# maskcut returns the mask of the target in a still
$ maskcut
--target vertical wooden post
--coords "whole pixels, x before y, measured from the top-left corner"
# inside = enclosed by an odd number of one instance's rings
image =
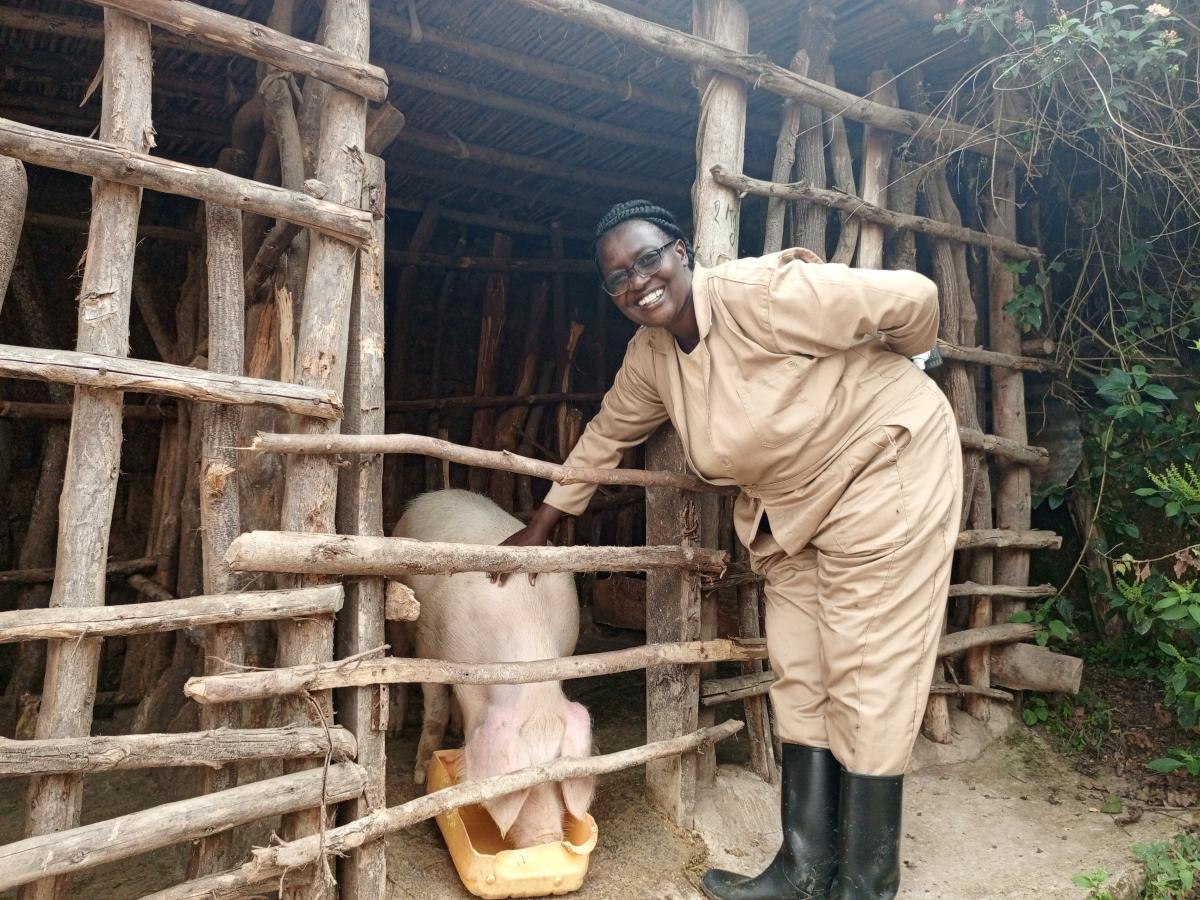
[[[478,397],[492,396],[496,394],[500,350],[506,317],[509,282],[507,272],[490,272],[485,281],[481,329],[478,348],[474,395]],[[495,436],[495,410],[489,406],[475,409],[472,419],[470,445],[491,450]],[[503,258],[511,257],[512,241],[508,235],[498,232],[493,236],[492,257]],[[472,468],[467,479],[471,490],[481,493],[486,492],[490,473],[486,469]]]
[[[384,429],[385,358],[384,349],[384,218],[375,222],[375,239],[359,253],[359,270],[351,312],[346,380],[344,395],[345,417],[342,428],[345,433],[382,434]],[[389,703],[386,684],[342,690],[336,694],[338,718],[356,737],[358,749],[357,762],[369,775],[365,795],[342,806],[342,819],[350,822],[386,805],[386,760],[385,741]],[[337,526],[340,534],[383,535],[383,460],[380,454],[360,454],[339,475]],[[336,646],[339,659],[354,656],[384,645],[384,579],[363,577],[347,581],[345,606],[336,619]],[[346,900],[376,900],[386,895],[384,842],[376,839],[355,850],[340,863],[342,897]],[[383,211],[386,187],[383,159],[368,155],[361,207]]]
[[[320,234],[311,236],[305,295],[323,300],[303,304],[298,344],[297,383],[342,392],[345,378],[351,298],[358,255],[354,247]],[[364,176],[366,101],[332,86],[325,87],[316,162],[316,176],[329,187],[328,200],[349,205],[359,204]],[[283,530],[327,532],[334,531],[338,468],[330,457],[294,456],[287,461],[282,518]],[[367,60],[369,47],[369,0],[330,0],[324,8],[323,44],[353,59]],[[323,619],[284,623],[279,627],[277,663],[282,666],[330,660],[333,649],[332,621]],[[316,711],[305,698],[292,698],[283,706],[287,720],[297,724],[332,718],[331,699],[327,691],[314,696]],[[317,832],[322,809],[284,816],[281,829],[286,840]],[[294,897],[331,898],[334,889],[318,877],[312,884],[283,889],[284,900]],[[341,423],[307,419],[297,422],[297,431],[310,434],[337,433]]]
[[[216,594],[242,589],[249,581],[244,575],[231,572],[224,558],[228,547],[241,530],[236,451],[241,415],[239,406],[205,403],[201,409],[200,513],[204,594]],[[244,369],[244,294],[242,254],[242,223],[240,211],[210,203],[206,205],[208,308],[208,371],[241,376]],[[204,631],[204,674],[218,674],[241,667],[245,662],[245,647],[241,624],[216,625]],[[204,837],[194,848],[188,871],[189,879],[233,866],[231,830]],[[200,712],[200,727],[205,730],[241,727],[241,710],[238,704],[203,705]],[[237,786],[238,766],[230,764],[215,770],[206,768],[201,774],[202,790],[206,794]]]
[[[1020,355],[1021,331],[1004,307],[1014,295],[1015,277],[993,251],[987,255],[990,350]],[[1028,443],[1023,374],[1020,370],[997,367],[991,369],[993,434],[1023,443]],[[1029,470],[1023,465],[998,462],[999,472],[995,501],[996,527],[1017,530],[1031,528],[1031,500]],[[985,229],[988,233],[1016,239],[1016,193],[1014,168],[997,164],[993,169],[992,196],[986,206]],[[1027,550],[998,549],[995,554],[995,579],[999,584],[1027,585],[1029,570],[1029,555]],[[1013,106],[1012,91],[998,90],[995,99],[995,122],[997,129],[1019,125],[1019,113]],[[993,608],[993,621],[1001,624],[1024,605],[1020,600],[996,599]]]
[[[801,126],[801,103],[790,99],[784,100],[771,177],[772,182],[780,183],[791,180],[792,170],[797,156],[797,141]],[[764,226],[763,253],[768,254],[780,251],[783,245],[785,218],[789,202],[781,198],[772,197],[768,199]],[[789,67],[791,71],[801,76],[807,76],[809,67],[808,55],[803,49],[795,54]],[[793,227],[793,241],[797,236],[798,229]],[[811,248],[816,250],[823,256],[823,249]],[[793,209],[797,209],[799,204],[793,204]],[[799,177],[806,177],[802,172]]]
[[[893,140],[891,132],[865,125],[863,135],[863,150],[861,196],[866,201],[882,207],[887,207],[887,191]],[[863,222],[860,226],[857,267],[869,269],[883,268],[884,227],[875,223]],[[870,77],[868,96],[876,102],[891,105],[898,105],[897,92],[892,73],[886,69],[874,72]]]
[[[7,157],[0,157],[0,309],[2,309],[10,277],[20,241],[27,197],[27,182],[23,162]]]
[[[82,607],[104,605],[106,556],[120,464],[123,396],[119,391],[82,388],[76,389],[60,513],[55,580],[50,600],[51,606]],[[130,297],[141,193],[138,188],[95,179],[86,261],[80,287],[77,350],[120,356],[128,355]],[[147,152],[153,144],[150,106],[152,57],[148,24],[106,8],[101,140],[138,152]],[[86,736],[90,732],[101,642],[97,639],[48,642],[46,673],[36,732],[37,739]],[[32,778],[29,789],[26,836],[42,835],[78,825],[81,806],[82,779],[75,775]],[[67,894],[66,878],[47,878],[20,888],[21,900],[52,900]]]
[[[799,46],[806,59],[807,73],[810,77],[825,81],[829,71],[829,58],[833,43],[833,12],[826,0],[809,0],[803,5],[799,21]],[[799,104],[798,137],[795,150],[795,176],[821,188],[828,186],[822,123],[828,114],[813,105]],[[825,260],[828,210],[820,205],[798,201],[792,204],[792,232],[790,245],[808,248]]]

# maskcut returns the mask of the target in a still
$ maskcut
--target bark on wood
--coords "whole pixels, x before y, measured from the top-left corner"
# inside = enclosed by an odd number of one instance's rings
[[[357,257],[356,249],[320,233],[311,237],[304,296],[322,301],[303,303],[298,338],[297,382],[306,386],[341,393],[344,384],[348,352],[348,331]],[[329,200],[352,208],[361,204],[364,177],[366,105],[361,98],[331,86],[321,92],[321,125],[316,156],[316,178],[329,187]],[[287,461],[281,528],[294,531],[331,532],[335,526],[338,469],[329,458],[292,456]],[[325,6],[321,40],[333,52],[364,63],[368,57],[370,12],[368,0],[340,0]],[[279,628],[277,663],[285,666],[329,660],[333,652],[333,627],[328,620],[290,623]],[[287,722],[306,725],[317,714],[331,720],[332,706],[328,693],[314,697],[315,706],[297,697],[285,704],[284,713]],[[323,813],[322,808],[283,818],[281,830],[286,839],[318,831]],[[302,421],[296,430],[309,434],[337,433],[338,423]],[[323,886],[312,892],[283,892],[283,900],[296,896],[324,898],[332,895]],[[374,224],[365,233],[364,245],[376,239]],[[373,221],[372,213],[364,211],[360,214]]]
[[[975,428],[959,425],[959,435],[962,446],[966,449],[978,450],[989,453],[1011,462],[1041,467],[1049,462],[1049,451],[1040,447],[1021,445],[1014,441],[994,435],[984,434]]]
[[[1018,586],[967,582],[951,585],[949,591],[949,597],[968,597],[997,596],[1017,597],[1025,599],[1036,599],[1054,595],[1059,591],[1054,585],[1046,584],[1035,586]]]
[[[1001,352],[975,347],[963,347],[938,341],[938,349],[946,359],[980,364],[995,368],[1058,374],[1066,371],[1060,364],[1047,360],[1021,356],[1015,353]]]
[[[844,120],[840,114],[833,114],[826,119],[826,139],[829,145],[829,155],[832,178],[830,186],[837,192],[853,200],[858,197],[852,157],[847,138]],[[848,265],[853,261],[861,225],[861,219],[845,209],[840,209],[840,229],[836,247],[830,258],[831,262]],[[827,83],[834,84],[834,72],[832,66],[827,69]]]
[[[25,224],[42,228],[73,231],[86,234],[89,226],[88,220],[40,212],[27,211],[25,217]],[[195,245],[200,243],[199,237],[193,230],[166,226],[139,224],[138,229],[139,239],[160,240]]]
[[[771,182],[780,183],[791,180],[791,175],[797,152],[797,139],[801,129],[802,104],[788,99],[783,106],[771,177]],[[783,245],[784,228],[787,203],[785,199],[771,196],[768,200],[763,235],[763,253],[768,254],[780,251]],[[801,49],[792,59],[789,69],[802,76],[807,75],[809,67],[809,58],[807,53]],[[823,248],[814,248],[805,243],[805,246],[824,257]]]
[[[183,0],[85,0],[96,5],[118,10],[153,24],[186,39],[264,62],[283,70],[316,78],[373,101],[383,101],[387,96],[388,82],[386,73],[377,66],[336,52],[322,45],[303,41],[247,20]]]
[[[770,709],[765,698],[747,697],[744,704],[750,755],[751,767],[763,780],[773,784],[778,782],[779,774],[773,750],[772,730],[770,722]],[[739,613],[739,637],[743,639],[758,639],[761,635],[761,589],[758,582],[736,585]],[[750,661],[742,664],[745,679],[762,675],[763,661]],[[735,552],[743,563],[747,557],[747,550],[735,539]]]
[[[258,531],[240,535],[231,545],[228,559],[234,572],[280,572],[328,575],[371,575],[395,578],[408,573],[509,572],[644,571],[674,569],[701,572],[720,572],[726,564],[726,553],[702,547],[671,546],[619,547],[508,547],[416,541],[404,538]]]
[[[1038,627],[1032,624],[1010,623],[987,626],[952,633],[943,636],[939,642],[938,657],[954,656],[975,647],[1007,643],[1013,643],[1027,639],[1036,633]]]
[[[336,435],[318,436],[259,433],[250,449],[260,452],[323,455],[342,453],[418,453],[465,464],[516,472],[567,484],[584,483],[670,487],[698,492],[720,491],[692,476],[669,472],[642,470],[611,470],[570,467],[497,451],[484,451],[421,435],[393,434],[373,436]]]
[[[998,528],[968,530],[960,532],[956,546],[959,550],[983,547],[1008,548],[1024,550],[1037,549],[1060,549],[1063,538],[1052,532],[1043,530],[1030,530],[1018,531]]]
[[[394,141],[406,123],[403,113],[390,103],[385,102],[381,106],[371,109],[368,113],[365,136],[365,145],[367,153],[374,156],[380,156]]]
[[[507,314],[508,279],[502,272],[488,275],[484,285],[482,319],[476,361],[474,392],[477,396],[496,395],[498,367],[503,332]],[[474,447],[491,450],[495,434],[495,415],[492,409],[483,406],[473,413],[469,443]],[[511,255],[512,244],[510,236],[498,233],[492,237],[491,256],[504,259]],[[486,493],[489,473],[486,469],[476,468],[469,472],[469,486],[475,493]]]
[[[335,726],[328,729],[317,727],[306,728],[228,729],[191,733],[85,737],[66,739],[18,741],[0,738],[0,776],[60,773],[86,773],[186,766],[220,768],[232,762],[247,760],[329,756],[336,762],[355,759],[357,747],[354,736],[344,728]]]
[[[1035,645],[1023,644],[1015,644],[991,651],[991,673],[993,682],[1015,690],[1033,690],[1037,691],[1076,694],[1080,688],[1083,666],[1081,659],[1052,651]]]
[[[802,78],[760,56],[737,52],[700,37],[687,34],[637,18],[592,0],[514,0],[521,5],[588,26],[646,48],[655,54],[693,65],[713,68],[785,97],[797,99],[828,112],[901,134],[918,135],[946,151],[967,149],[1001,159],[1012,159],[1014,155],[1004,136],[976,129],[948,120],[894,108],[844,92],[809,78]]]
[[[118,391],[80,387],[76,392],[60,511],[55,578],[49,605],[64,608],[104,606],[105,564],[120,461],[122,437],[122,394]],[[80,285],[77,351],[123,358],[128,352],[131,285],[140,197],[138,189],[97,179],[93,184],[93,203],[86,258]],[[144,153],[154,144],[150,110],[151,55],[148,26],[118,13],[106,10],[101,138],[117,152]],[[53,642],[48,646],[43,695],[35,736],[45,740],[89,734],[98,674],[100,640],[88,639],[69,642]],[[0,860],[0,879],[11,878],[15,867],[9,860],[12,849],[25,844],[62,845],[61,831],[78,824],[82,801],[82,780],[73,774],[32,778],[28,793],[25,841],[10,845]],[[67,881],[49,877],[21,889],[20,900],[50,900],[66,891]],[[34,868],[23,879],[3,885],[8,887],[61,873]]]
[[[68,401],[63,403],[40,403],[34,402],[0,401],[0,418],[21,418],[51,421],[64,421],[70,419],[72,411],[68,391]],[[176,412],[172,406],[164,405],[134,405],[126,404],[123,409],[123,418],[144,421],[167,421],[174,418]]]
[[[377,434],[384,431],[385,360],[384,261],[384,222],[377,219],[376,239],[360,253],[358,275],[351,308],[345,395],[347,413],[343,426],[348,433]],[[348,727],[358,741],[358,762],[368,776],[364,794],[339,810],[342,821],[354,820],[386,805],[386,749],[388,698],[386,687],[368,686],[347,690],[337,697],[338,719]],[[383,535],[382,456],[374,454],[357,456],[339,475],[337,520],[340,532],[366,536]],[[348,583],[346,610],[337,617],[335,633],[336,657],[355,658],[385,644],[385,591],[382,577],[365,577]],[[386,867],[383,841],[373,842],[358,849],[340,863],[342,895],[351,900],[368,900],[386,895]],[[367,156],[361,203],[364,208],[384,208],[386,184],[383,159]]]
[[[341,609],[343,600],[342,585],[333,584],[317,587],[262,591],[254,591],[93,608],[60,608],[21,610],[0,613],[0,643],[53,639],[66,640],[140,634],[213,625],[223,622],[245,622],[331,615]]]
[[[1039,259],[1042,251],[1018,243],[1013,239],[1000,235],[985,233],[920,216],[901,215],[839,190],[824,190],[803,182],[782,185],[752,178],[724,168],[713,171],[713,177],[719,182],[741,192],[762,196],[802,199],[836,208],[851,216],[892,228],[903,228],[968,244],[993,248],[1012,259]],[[1035,371],[1053,371],[1055,364],[1046,360],[1028,359],[1020,364]],[[982,351],[964,350],[969,353]]]
[[[0,152],[35,164],[95,177],[133,187],[145,188],[229,206],[295,222],[355,245],[367,241],[371,229],[370,214],[327,200],[318,200],[306,195],[221,172],[158,158],[105,141],[62,134],[0,118]]]
[[[890,210],[902,215],[914,215],[916,211],[917,196],[920,185],[928,173],[928,167],[920,160],[913,158],[911,150],[901,147],[894,152],[891,161],[888,190]],[[912,230],[898,229],[885,235],[884,260],[887,268],[895,270],[917,270],[916,235]]]
[[[775,678],[774,673],[767,671],[753,675],[714,679],[702,682],[701,687],[702,704],[707,707],[766,695]],[[931,686],[930,693],[936,695],[980,696],[985,698],[1012,701],[1013,695],[1004,691],[967,685],[962,685],[935,681]],[[1012,645],[1016,647],[1029,647],[1029,645]]]
[[[19,584],[50,583],[55,580],[55,568],[51,567],[42,568],[13,570],[5,572],[0,572],[0,584]],[[105,570],[105,576],[111,577],[128,575],[132,573],[149,572],[154,570],[156,561],[152,558],[139,558],[131,560],[126,560],[107,563]]]
[[[259,404],[320,419],[336,419],[342,416],[342,404],[336,393],[329,390],[260,379],[231,376],[189,367],[90,352],[48,350],[0,344],[0,376],[72,384],[93,391],[107,390],[132,391],[226,404],[245,405]]]
[[[127,580],[128,584],[148,600],[155,602],[173,602],[177,599],[165,588],[143,575],[131,575]]]
[[[444,684],[517,684],[574,679],[644,669],[670,668],[720,662],[765,659],[765,640],[721,640],[654,643],[621,650],[526,662],[482,664],[466,664],[424,659],[383,658],[342,661],[189,679],[184,692],[200,703],[217,703],[294,694],[306,691],[363,685],[422,682]],[[998,631],[999,638],[986,638],[993,643],[1002,641],[1007,633]],[[1024,637],[1032,633],[1032,626],[1021,626]],[[1010,629],[1018,626],[991,626],[995,629]],[[1015,631],[1007,640],[1020,640]]]
[[[513,391],[519,395],[527,395],[535,389],[540,356],[543,331],[549,297],[549,283],[544,279],[538,281],[531,289],[525,328],[524,350]],[[496,423],[494,450],[515,452],[519,446],[521,431],[529,414],[529,405],[522,404],[508,409],[499,416]],[[515,474],[495,469],[491,474],[490,494],[493,500],[510,512],[514,509]]]
[[[807,71],[792,70],[798,74],[826,84],[832,79],[829,58],[834,42],[833,27],[834,12],[828,5],[820,0],[811,0],[800,9],[798,45],[807,60]],[[803,180],[823,188],[828,184],[825,147],[822,125],[826,115],[821,109],[800,103],[799,130],[795,154],[795,179],[789,175],[771,180]],[[828,214],[824,207],[813,204],[798,202],[791,204],[791,246],[804,246],[826,259],[826,234]]]
[[[386,584],[386,591],[385,595],[386,609],[385,617],[389,621],[414,621],[419,617],[420,605],[411,588],[399,581],[389,580]]]
[[[354,763],[341,763],[323,771],[318,769],[264,780],[216,794],[178,801],[59,833],[28,838],[0,847],[0,890],[90,868],[264,818],[322,802],[346,800],[360,793],[364,785],[364,773]]]
[[[482,781],[458,784],[394,807],[379,810],[363,818],[331,830],[322,836],[315,835],[289,844],[254,851],[254,857],[237,870],[176,886],[147,896],[142,900],[208,900],[244,886],[279,882],[280,878],[319,859],[322,853],[341,854],[450,810],[473,804],[547,782],[577,777],[593,777],[627,769],[667,755],[689,753],[703,745],[735,734],[741,728],[741,722],[729,721],[715,727],[673,739],[587,759],[566,758]]]
[[[0,309],[2,309],[19,244],[27,197],[27,182],[23,164],[19,160],[0,156]]]

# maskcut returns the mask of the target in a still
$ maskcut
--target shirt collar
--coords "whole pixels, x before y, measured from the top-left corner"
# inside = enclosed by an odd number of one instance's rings
[[[708,287],[709,269],[694,263],[692,281],[692,300],[697,322],[700,341],[704,341],[711,329],[712,313]],[[674,336],[664,328],[656,327],[651,330],[651,347],[656,352],[666,354],[674,352]]]

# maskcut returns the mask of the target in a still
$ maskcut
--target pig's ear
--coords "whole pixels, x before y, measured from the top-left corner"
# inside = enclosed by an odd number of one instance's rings
[[[466,742],[464,756],[466,778],[474,781],[505,774],[532,765],[519,731],[519,725],[512,714],[497,708],[492,708]],[[530,790],[526,789],[482,802],[484,807],[493,818],[503,838],[517,817]]]
[[[565,758],[585,758],[591,756],[591,726],[590,717],[585,707],[578,703],[570,702],[565,705],[563,712],[564,722],[564,733],[560,755]],[[565,806],[572,816],[580,819],[587,813],[594,791],[594,779],[590,777],[566,779],[560,784]]]

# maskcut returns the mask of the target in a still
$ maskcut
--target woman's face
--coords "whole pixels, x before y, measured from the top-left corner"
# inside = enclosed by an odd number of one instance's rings
[[[638,325],[666,328],[674,332],[680,329],[691,314],[691,273],[682,241],[675,241],[663,249],[659,268],[647,277],[633,271],[634,264],[642,255],[661,247],[671,238],[656,226],[643,220],[634,219],[623,223],[603,236],[597,246],[597,257],[602,279],[619,270],[627,270],[629,280],[625,292],[611,299],[624,315]]]

